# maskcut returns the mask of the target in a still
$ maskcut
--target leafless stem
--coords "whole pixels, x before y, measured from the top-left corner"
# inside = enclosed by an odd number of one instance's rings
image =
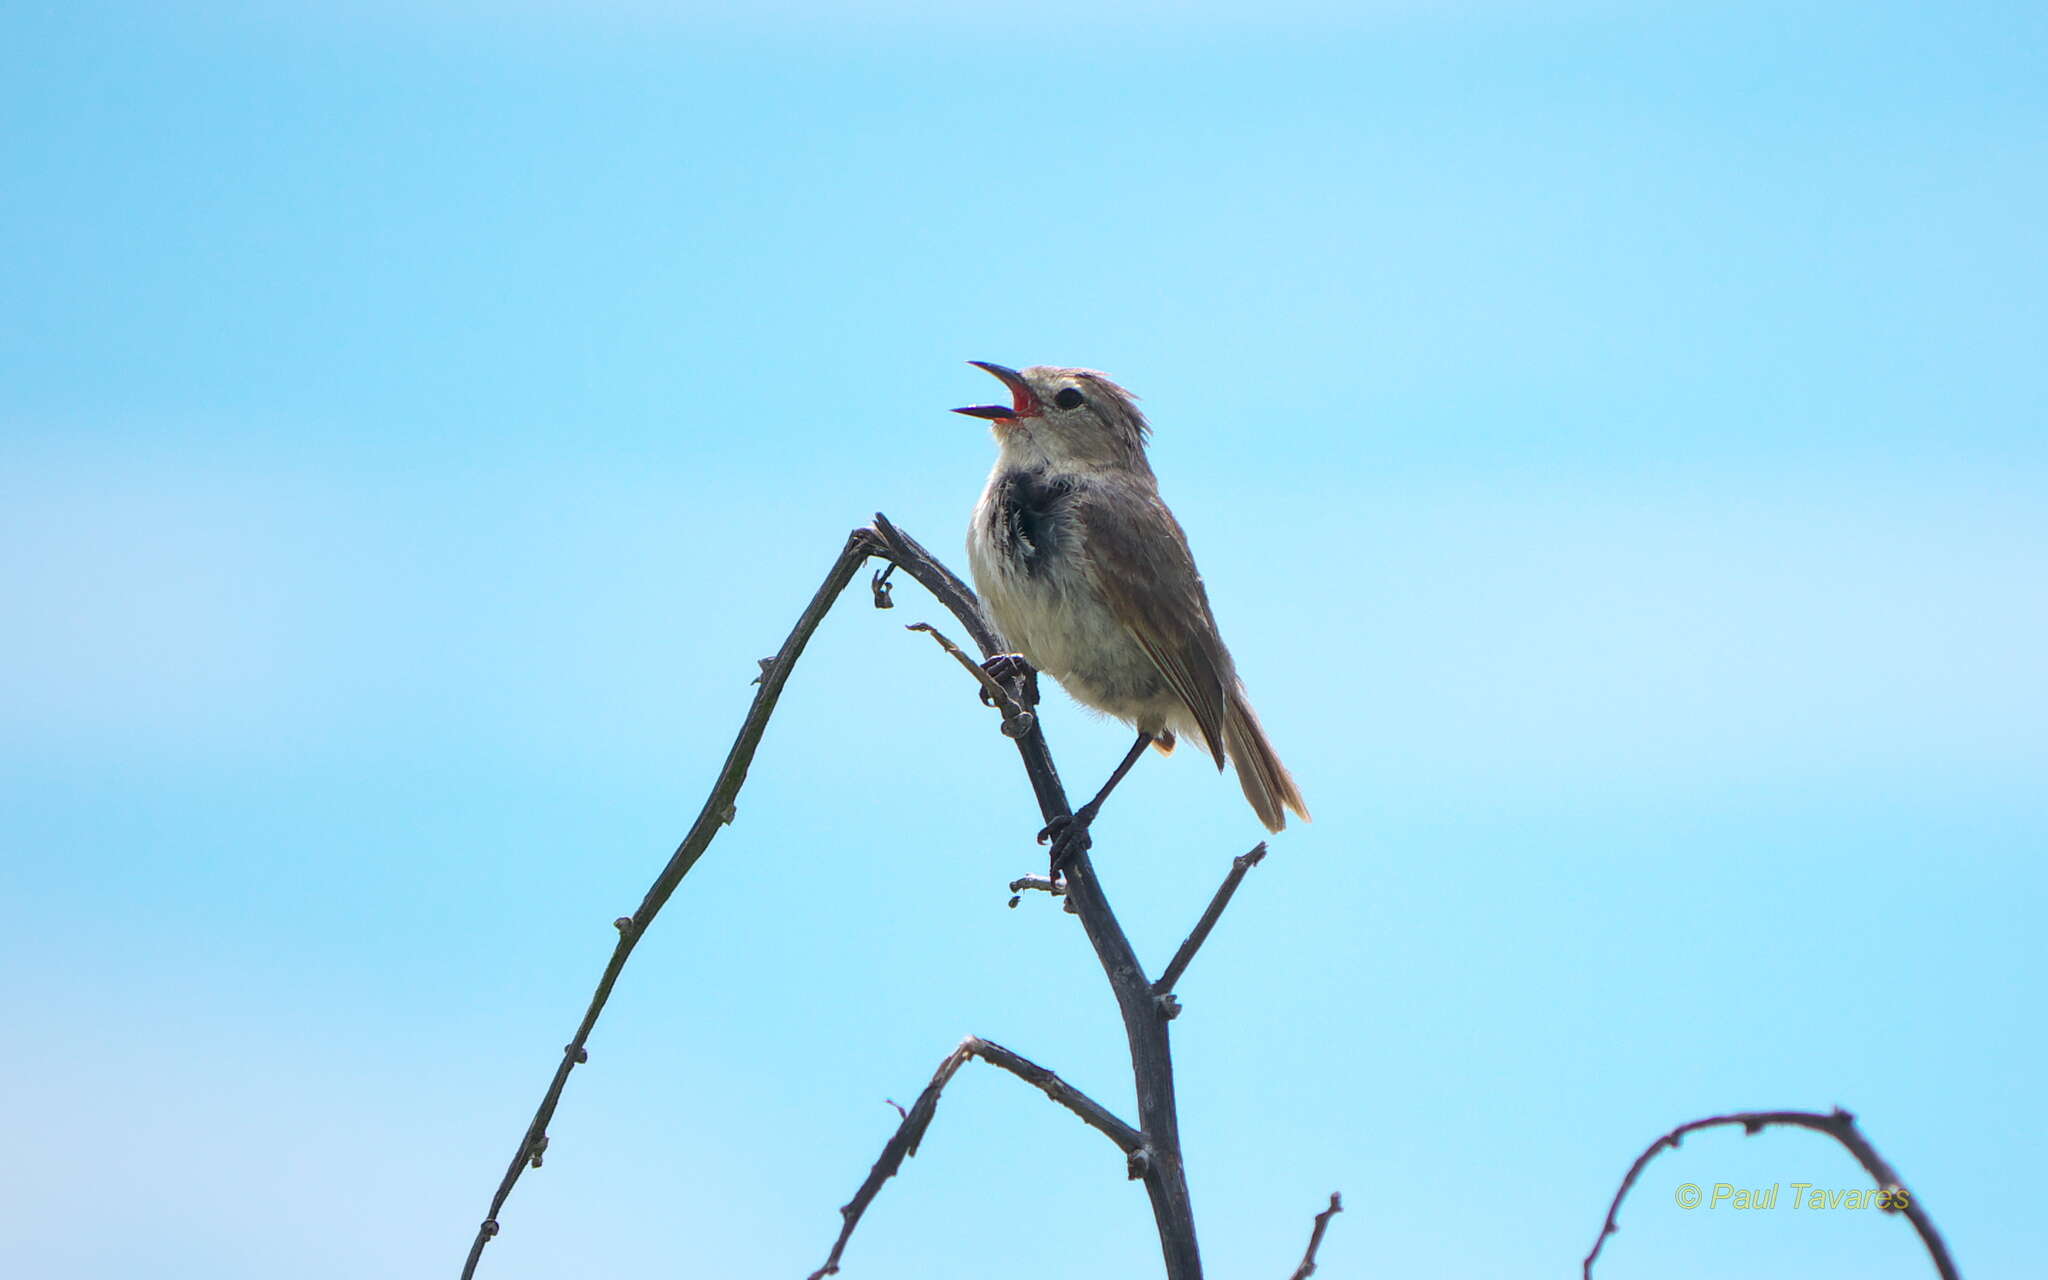
[[[476,1234],[461,1275],[472,1278],[486,1243],[499,1232],[498,1216],[519,1176],[547,1145],[546,1131],[573,1066],[587,1060],[585,1045],[627,959],[664,904],[722,826],[733,820],[735,799],[793,665],[823,617],[865,558],[878,555],[923,585],[958,619],[987,658],[997,655],[1001,645],[970,589],[920,545],[879,514],[872,529],[855,530],[780,651],[762,664],[758,692],[724,766],[698,818],[633,915],[615,921],[621,936],[594,994]],[[1131,1154],[1131,1170],[1144,1181],[1158,1227],[1168,1280],[1200,1280],[1201,1270],[1180,1147],[1166,1014],[1153,996],[1144,971],[1110,907],[1086,853],[1073,855],[1064,866],[1068,906],[1078,916],[1116,996],[1131,1053],[1143,1146]],[[1069,803],[1035,717],[1028,730],[1014,738],[1044,822],[1070,815]],[[889,608],[892,583],[886,570],[871,583],[876,604]]]
[[[1109,1138],[1131,1159],[1144,1148],[1143,1135],[1049,1070],[995,1043],[969,1036],[941,1061],[932,1079],[906,1113],[854,1198],[841,1209],[843,1225],[824,1266],[811,1274],[810,1280],[834,1275],[852,1233],[884,1183],[899,1172],[904,1159],[914,1156],[933,1118],[941,1092],[962,1064],[975,1057],[1008,1071],[1036,1087]]]
[[[1289,1280],[1305,1280],[1316,1271],[1316,1257],[1331,1217],[1342,1210],[1340,1193],[1332,1192],[1328,1208],[1315,1215],[1311,1236],[1302,1260]]]
[[[1109,905],[1090,858],[1083,852],[1070,856],[1064,866],[1069,908],[1077,915],[1107,977],[1119,1007],[1132,1060],[1141,1129],[1145,1135],[1147,1157],[1138,1167],[1154,1211],[1168,1280],[1200,1280],[1201,1267],[1179,1138],[1167,1013],[1155,998],[1142,966]],[[879,550],[944,604],[970,633],[986,658],[1001,652],[1000,640],[984,619],[974,595],[953,573],[879,514],[873,524]],[[1039,721],[1015,741],[1045,822],[1071,815],[1070,805],[1052,762]]]
[[[1233,859],[1232,867],[1195,926],[1152,988],[1155,995],[1163,995],[1171,992],[1198,950],[1214,927],[1224,909],[1251,867],[1258,865],[1266,857],[1267,845],[1262,841],[1248,852]]]
[[[1010,1072],[1041,1091],[1107,1137],[1128,1156],[1144,1146],[1144,1135],[1065,1081],[1055,1073],[1001,1046],[977,1037],[969,1037],[965,1043],[974,1056]]]
[[[1149,981],[1111,910],[1086,851],[1072,854],[1065,863],[1067,908],[1078,916],[1117,999],[1131,1052],[1140,1124],[1134,1129],[1045,1069],[992,1043],[971,1037],[946,1058],[843,1213],[845,1224],[820,1277],[834,1273],[850,1233],[880,1187],[918,1147],[945,1083],[968,1057],[981,1057],[1034,1085],[1116,1143],[1127,1155],[1131,1176],[1143,1179],[1155,1213],[1168,1280],[1200,1280],[1201,1271],[1179,1143],[1168,1033],[1174,1007],[1171,992],[1248,871],[1267,851],[1263,843],[1238,858],[1204,914],[1156,984]],[[539,1167],[548,1143],[547,1128],[574,1067],[588,1060],[586,1044],[626,961],[663,906],[721,828],[734,820],[734,803],[794,664],[834,601],[866,558],[879,555],[889,563],[871,582],[876,607],[892,607],[890,574],[899,568],[924,586],[960,621],[986,656],[994,657],[1001,646],[969,589],[928,552],[879,514],[872,529],[855,530],[777,654],[762,661],[757,693],[704,807],[633,915],[614,921],[619,936],[609,962],[495,1193],[462,1268],[464,1280],[473,1277],[484,1247],[499,1231],[498,1215],[525,1168]],[[1852,1115],[1839,1109],[1828,1115],[1792,1111],[1737,1113],[1691,1121],[1662,1136],[1638,1157],[1622,1182],[1582,1270],[1587,1280],[1607,1238],[1616,1231],[1619,1208],[1651,1158],[1695,1130],[1739,1123],[1749,1134],[1771,1125],[1802,1127],[1834,1137],[1892,1195],[1882,1207],[1911,1221],[1943,1280],[1956,1280],[1956,1267],[1924,1208],[1856,1127]],[[920,624],[995,694],[1046,823],[1071,813],[1037,720],[949,640]],[[1295,1280],[1310,1276],[1330,1217],[1343,1207],[1336,1194],[1318,1216]],[[1054,887],[1027,876],[1011,889]]]
[[[1648,1162],[1666,1147],[1676,1149],[1685,1135],[1700,1129],[1739,1124],[1749,1136],[1768,1126],[1781,1125],[1804,1128],[1828,1135],[1844,1146],[1876,1181],[1878,1190],[1887,1194],[1880,1206],[1886,1213],[1903,1213],[1916,1229],[1942,1280],[1957,1280],[1958,1273],[1945,1245],[1918,1196],[1908,1192],[1895,1170],[1862,1135],[1852,1114],[1838,1107],[1828,1114],[1794,1111],[1735,1113],[1704,1118],[1683,1124],[1657,1139],[1635,1160],[1614,1197],[1599,1236],[1583,1262],[1582,1276],[1587,1280],[1607,1238],[1618,1230],[1617,1216],[1622,1203]]]
[[[712,790],[690,830],[644,896],[636,913],[614,921],[620,937],[582,1018],[493,1197],[487,1217],[478,1228],[461,1274],[467,1280],[474,1275],[485,1245],[499,1232],[498,1216],[518,1179],[528,1166],[536,1167],[547,1142],[546,1131],[573,1067],[588,1060],[585,1045],[630,954],[658,912],[719,831],[734,818],[734,804],[771,715],[797,658],[841,591],[875,548],[874,535],[865,529],[851,533],[846,544],[777,654],[763,663],[757,693]]]
[[[925,622],[907,625],[906,630],[928,634],[980,682],[994,703],[1003,713],[1003,731],[1007,736],[1016,737],[1028,731],[1036,717],[1020,703],[981,665],[976,663],[940,631]]]

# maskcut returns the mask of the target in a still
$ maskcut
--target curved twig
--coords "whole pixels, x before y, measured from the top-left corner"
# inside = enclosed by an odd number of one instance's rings
[[[1908,1191],[1894,1168],[1864,1138],[1852,1114],[1838,1107],[1829,1114],[1795,1111],[1754,1112],[1719,1115],[1682,1124],[1653,1142],[1632,1164],[1613,1199],[1601,1231],[1582,1265],[1582,1280],[1591,1280],[1592,1269],[1608,1237],[1618,1230],[1617,1214],[1623,1201],[1650,1160],[1667,1147],[1676,1149],[1685,1135],[1706,1128],[1739,1124],[1749,1136],[1771,1125],[1801,1127],[1833,1137],[1856,1158],[1887,1195],[1880,1206],[1886,1213],[1903,1213],[1915,1228],[1943,1280],[1958,1280],[1958,1272],[1944,1242],[1917,1196]]]
[[[899,1172],[904,1159],[914,1156],[934,1116],[940,1094],[963,1063],[975,1057],[1012,1073],[1034,1086],[1112,1140],[1130,1159],[1143,1149],[1143,1135],[1051,1071],[995,1043],[970,1035],[942,1060],[929,1083],[909,1109],[852,1200],[841,1209],[843,1225],[825,1264],[808,1278],[815,1280],[838,1273],[840,1260],[854,1230],[884,1183]]]

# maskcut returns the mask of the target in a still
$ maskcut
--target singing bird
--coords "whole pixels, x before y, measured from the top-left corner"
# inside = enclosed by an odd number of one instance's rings
[[[1284,828],[1287,810],[1308,819],[1301,794],[1264,733],[1217,627],[1183,530],[1161,498],[1144,448],[1151,429],[1130,393],[1096,370],[1040,366],[1019,370],[973,361],[1007,386],[1012,404],[967,406],[954,411],[990,421],[1000,453],[968,528],[971,572],[990,620],[1019,659],[1056,679],[1077,701],[1133,725],[1138,739],[1096,798],[1045,835],[1059,835],[1054,854],[1082,835],[1104,801],[1149,745],[1169,754],[1179,736],[1191,736],[1212,755],[1219,770],[1231,759],[1248,802],[1270,832]]]

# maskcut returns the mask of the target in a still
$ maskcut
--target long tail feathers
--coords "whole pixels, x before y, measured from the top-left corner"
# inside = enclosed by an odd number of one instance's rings
[[[1237,688],[1227,702],[1224,726],[1227,753],[1236,764],[1237,774],[1245,796],[1268,830],[1276,833],[1286,826],[1286,810],[1291,810],[1305,821],[1311,817],[1291,776],[1278,757],[1241,688]]]

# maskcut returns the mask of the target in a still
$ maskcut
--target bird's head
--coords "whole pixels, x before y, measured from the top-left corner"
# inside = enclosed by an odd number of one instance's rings
[[[1046,464],[1062,470],[1125,468],[1149,474],[1143,450],[1150,428],[1130,393],[1097,371],[1037,365],[1020,371],[988,362],[972,361],[1004,383],[1012,395],[1012,404],[967,406],[953,411],[990,420],[1005,457],[1022,465]]]

